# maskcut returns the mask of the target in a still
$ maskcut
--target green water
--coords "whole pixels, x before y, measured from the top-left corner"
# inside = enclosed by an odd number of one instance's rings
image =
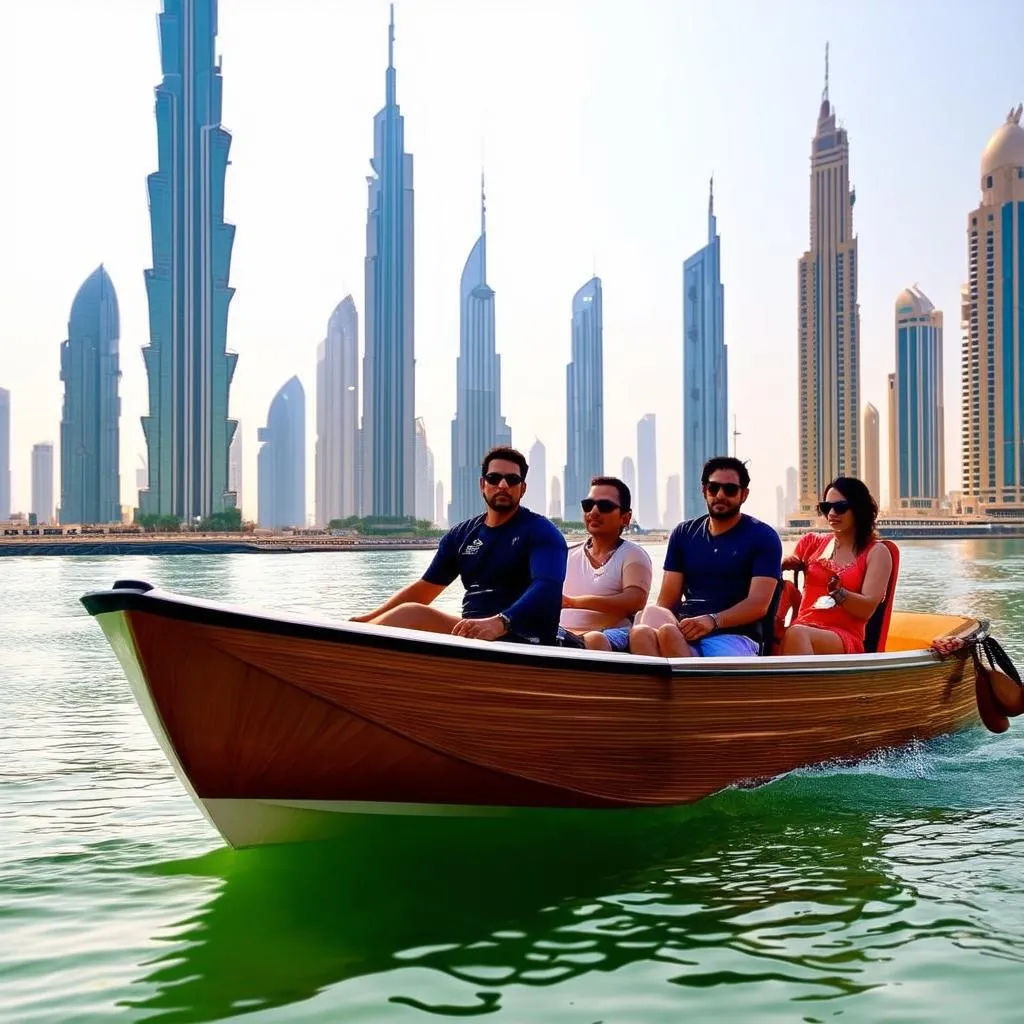
[[[1024,719],[1001,738],[978,730],[907,750],[885,752],[856,766],[796,773],[759,789],[733,790],[681,811],[520,820],[371,818],[346,844],[233,851],[225,848],[180,787],[146,727],[98,627],[77,604],[80,594],[128,576],[208,597],[317,614],[362,611],[422,569],[430,553],[2,559],[0,574],[0,1021],[206,1020],[427,1022],[447,1016],[580,1024],[694,1021],[1019,1021],[1024,935]],[[908,542],[897,604],[907,609],[972,613],[992,620],[994,633],[1024,667],[1024,543]]]

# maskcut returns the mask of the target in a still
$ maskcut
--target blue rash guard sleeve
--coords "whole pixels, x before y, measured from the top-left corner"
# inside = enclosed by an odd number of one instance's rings
[[[447,587],[459,576],[457,557],[459,549],[460,538],[454,529],[448,531],[441,539],[433,559],[421,578],[426,582],[440,586]]]
[[[504,611],[511,624],[510,632],[524,637],[544,639],[547,635],[555,633],[561,612],[562,592],[566,573],[568,549],[564,536],[551,524],[547,524],[549,528],[538,530],[532,538],[529,563],[532,582],[519,598]]]

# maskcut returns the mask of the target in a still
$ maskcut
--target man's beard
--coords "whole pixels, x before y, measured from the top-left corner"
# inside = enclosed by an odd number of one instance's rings
[[[515,510],[519,505],[519,501],[510,495],[496,495],[489,499],[485,497],[485,502],[489,508],[497,512],[506,512]],[[495,504],[498,497],[505,497],[509,500],[500,504]]]
[[[737,513],[738,509],[730,508],[725,511],[720,510],[716,510],[709,506],[708,513],[711,518],[718,520],[723,520],[731,518]]]

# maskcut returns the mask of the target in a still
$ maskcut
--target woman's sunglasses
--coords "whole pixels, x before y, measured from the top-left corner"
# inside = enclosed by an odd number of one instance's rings
[[[523,483],[523,478],[520,474],[514,473],[508,473],[491,472],[484,474],[483,478],[488,485],[495,486],[499,486],[503,479],[507,483],[509,487],[515,487]]]
[[[715,481],[711,481],[704,485],[706,492],[712,496],[718,495],[720,491],[727,497],[736,497],[740,492],[741,488],[739,484],[733,483],[722,483]]]
[[[584,514],[588,514],[596,507],[601,514],[609,514],[614,511],[621,509],[621,505],[609,499],[604,498],[600,499],[595,499],[587,497],[581,500],[580,504]]]
[[[844,515],[850,508],[850,502],[846,499],[832,502],[826,501],[820,501],[817,507],[821,515],[826,517],[833,511],[838,515]]]

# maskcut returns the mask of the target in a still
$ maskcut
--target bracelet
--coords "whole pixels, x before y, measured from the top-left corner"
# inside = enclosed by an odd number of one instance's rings
[[[843,604],[848,596],[849,592],[844,587],[839,587],[831,594],[837,605]]]
[[[708,613],[709,618],[711,619],[714,625],[714,630],[718,630],[721,628],[719,619],[717,613]]]

